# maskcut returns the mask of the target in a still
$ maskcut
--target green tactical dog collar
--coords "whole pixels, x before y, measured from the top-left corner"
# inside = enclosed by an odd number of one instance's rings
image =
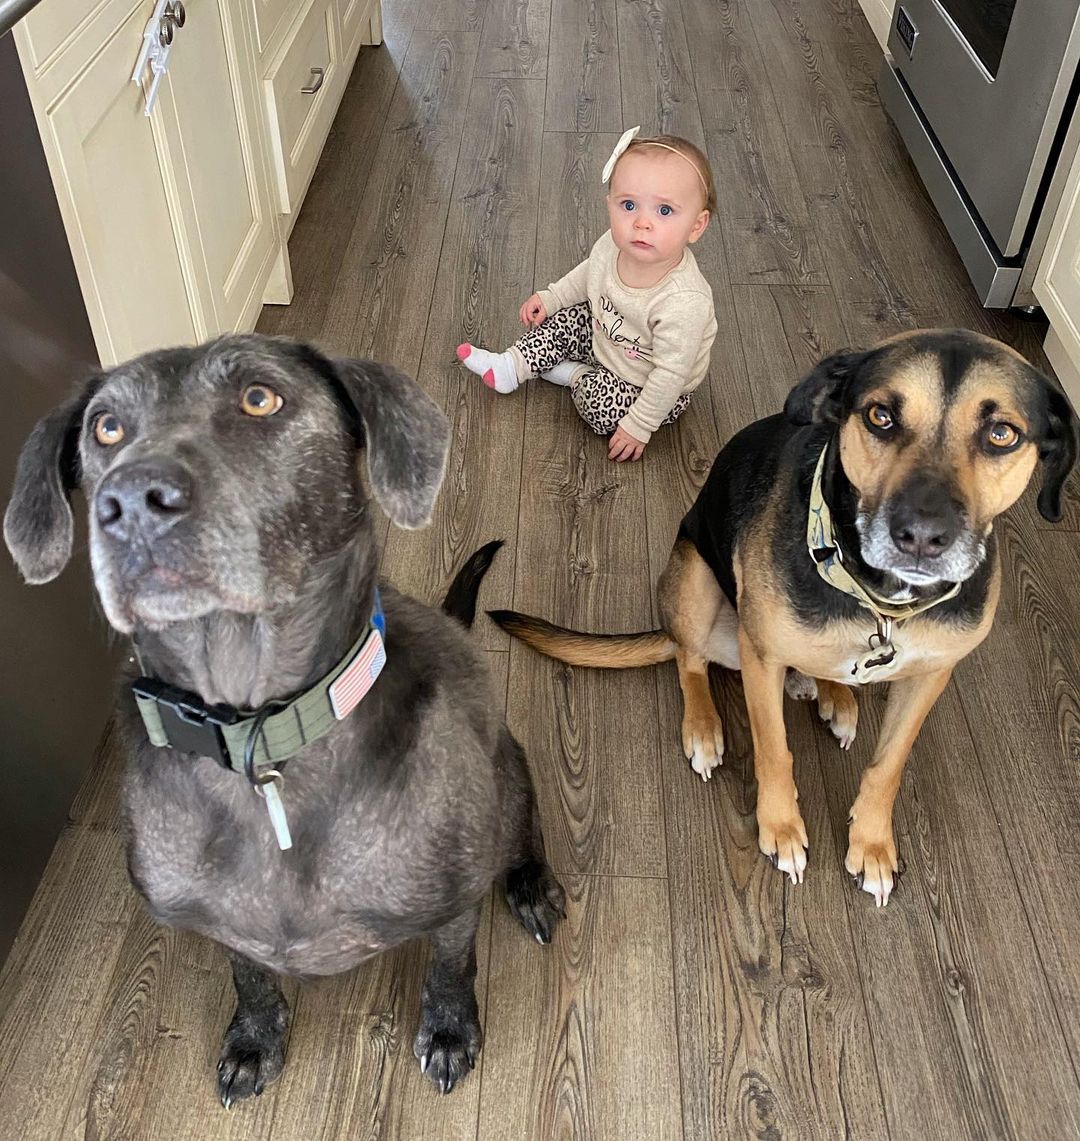
[[[148,737],[154,745],[214,759],[225,768],[244,773],[252,784],[257,784],[259,767],[278,765],[326,733],[351,712],[375,682],[385,664],[385,618],[377,589],[372,616],[365,630],[334,669],[313,686],[288,701],[271,701],[257,711],[245,713],[227,704],[207,705],[198,695],[149,677],[141,677],[131,684]]]

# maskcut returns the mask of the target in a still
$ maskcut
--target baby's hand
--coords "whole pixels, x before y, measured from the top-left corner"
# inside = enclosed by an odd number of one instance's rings
[[[534,293],[523,304],[519,313],[520,320],[523,324],[537,326],[546,320],[547,312],[538,294]]]
[[[616,428],[609,441],[609,459],[619,462],[640,460],[646,445],[629,434],[621,426]]]

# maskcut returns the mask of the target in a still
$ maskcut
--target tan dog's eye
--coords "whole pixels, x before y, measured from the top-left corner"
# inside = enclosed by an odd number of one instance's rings
[[[894,420],[892,414],[888,408],[881,404],[875,404],[868,407],[865,414],[867,422],[871,427],[880,431],[888,431],[894,427]]]
[[[280,409],[284,402],[282,397],[272,389],[264,385],[258,384],[248,385],[242,393],[241,402],[242,410],[248,415],[255,417],[264,417],[272,415]]]
[[[120,443],[123,439],[125,434],[123,424],[113,413],[103,412],[97,416],[94,422],[94,435],[98,443],[106,447],[111,447]]]
[[[1009,449],[1019,443],[1021,436],[1019,431],[1010,424],[1003,422],[997,422],[992,425],[987,434],[987,440],[994,447],[1000,449]]]

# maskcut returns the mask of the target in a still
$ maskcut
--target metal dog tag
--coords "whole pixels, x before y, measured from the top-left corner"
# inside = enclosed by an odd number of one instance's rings
[[[279,782],[283,783],[283,778],[275,770],[272,775],[268,774],[268,779],[256,786],[256,790],[265,800],[269,817],[279,848],[283,851],[292,848],[292,841],[284,806],[277,786]]]
[[[899,649],[890,642],[874,645],[872,640],[871,648],[857,657],[851,671],[853,678],[857,684],[868,684],[879,680],[878,674],[886,667],[891,666],[898,662],[900,655]]]

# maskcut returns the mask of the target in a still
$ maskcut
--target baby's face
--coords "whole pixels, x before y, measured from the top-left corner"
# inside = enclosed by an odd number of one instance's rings
[[[702,182],[691,162],[680,155],[658,147],[634,149],[621,157],[612,176],[607,202],[613,239],[620,252],[641,265],[677,264],[686,245],[698,239],[708,223],[708,214],[704,209],[705,194]]]

